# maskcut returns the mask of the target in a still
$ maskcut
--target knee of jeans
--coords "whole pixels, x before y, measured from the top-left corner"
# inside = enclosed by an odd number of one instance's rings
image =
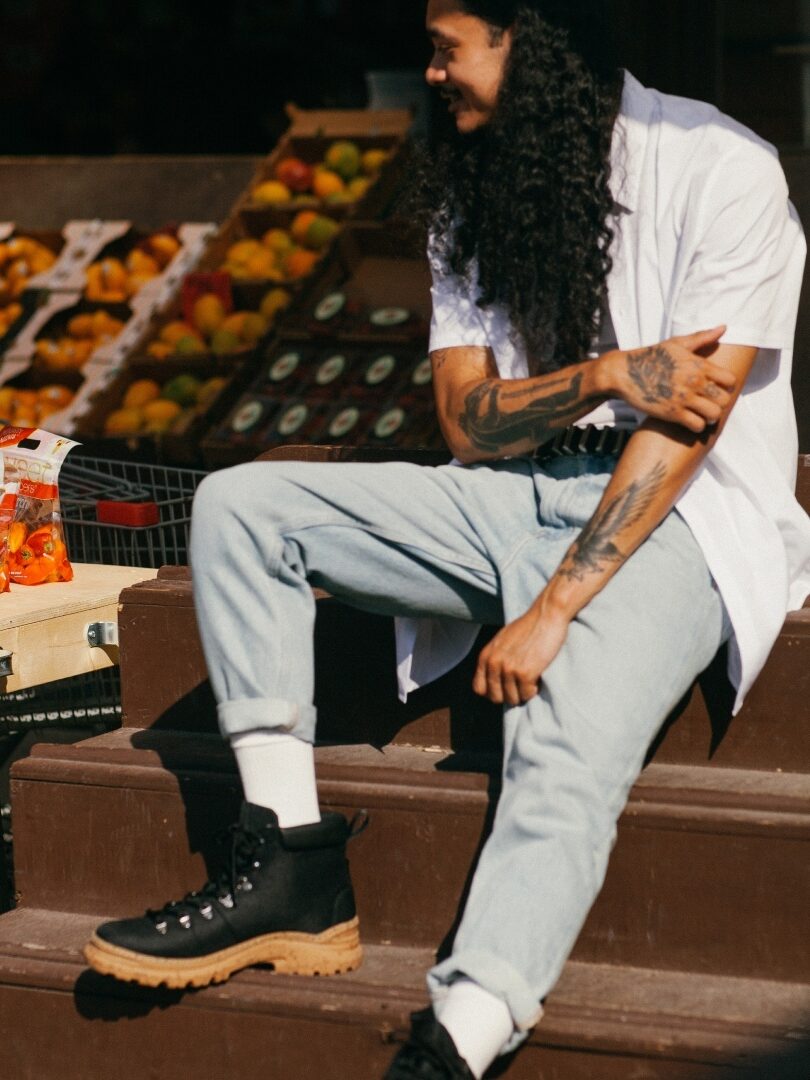
[[[255,490],[256,478],[251,476],[252,464],[237,466],[212,473],[203,479],[196,489],[192,507],[192,547],[199,551],[201,547],[216,546],[221,543],[228,543],[228,538],[234,527],[242,527],[251,514],[252,504],[251,489]]]

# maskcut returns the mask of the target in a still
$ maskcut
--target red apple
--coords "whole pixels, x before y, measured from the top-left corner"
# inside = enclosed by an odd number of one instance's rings
[[[290,157],[279,161],[275,171],[276,178],[283,183],[292,191],[296,193],[303,193],[311,190],[313,175],[313,170],[306,162],[294,157]]]

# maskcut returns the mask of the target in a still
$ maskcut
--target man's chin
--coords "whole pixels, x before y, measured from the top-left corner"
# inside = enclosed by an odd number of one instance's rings
[[[487,119],[479,114],[466,110],[462,110],[453,115],[458,133],[463,135],[467,134],[471,134],[479,130],[486,125]]]

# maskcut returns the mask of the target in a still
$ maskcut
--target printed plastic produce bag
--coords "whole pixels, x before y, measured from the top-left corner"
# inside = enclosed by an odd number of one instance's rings
[[[10,591],[9,578],[8,537],[10,527],[13,521],[17,498],[17,484],[5,484],[2,453],[0,455],[0,593]]]
[[[12,583],[31,585],[72,580],[73,572],[67,554],[59,506],[58,477],[61,465],[69,451],[78,444],[74,441],[41,429],[6,427],[0,430],[0,450],[3,460],[3,476],[6,492],[3,502],[13,502],[13,516],[7,532],[7,556],[8,576]],[[2,530],[3,512],[10,515],[12,507],[0,505],[0,534]]]

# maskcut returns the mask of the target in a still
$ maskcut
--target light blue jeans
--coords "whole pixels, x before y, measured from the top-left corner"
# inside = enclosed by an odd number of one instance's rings
[[[543,469],[526,457],[471,467],[424,468],[404,463],[372,464],[252,463],[216,473],[204,480],[195,498],[191,550],[197,613],[223,736],[263,728],[287,731],[312,742],[315,736],[312,584],[368,611],[393,615],[441,615],[493,625],[512,620],[529,608],[596,507],[613,468],[607,457],[559,459]],[[493,830],[481,856],[451,956],[432,970],[427,981],[435,998],[463,974],[507,1001],[517,1028],[514,1046],[540,1015],[539,1003],[555,983],[603,880],[618,818],[656,730],[730,633],[726,612],[699,549],[683,520],[673,511],[572,623],[564,647],[545,674],[540,695],[523,706],[505,709],[503,785]]]

